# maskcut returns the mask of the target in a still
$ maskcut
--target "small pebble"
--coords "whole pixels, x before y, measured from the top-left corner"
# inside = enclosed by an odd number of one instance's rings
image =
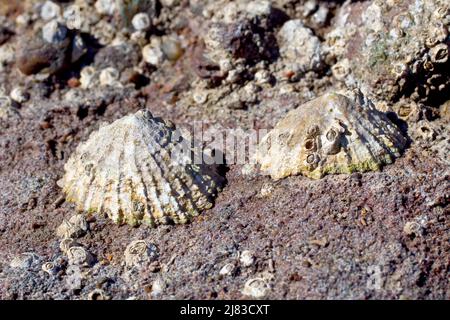
[[[167,59],[171,61],[175,61],[179,59],[183,53],[183,50],[180,42],[176,37],[172,36],[166,36],[162,38],[162,40],[161,49],[164,54],[167,58]]]
[[[196,90],[195,92],[194,90],[192,97],[196,104],[203,104],[207,102],[208,98],[208,92],[205,90]]]
[[[266,70],[263,69],[256,72],[254,76],[256,83],[260,85],[262,84],[269,83],[270,79],[270,72]]]
[[[78,290],[82,288],[82,280],[83,278],[80,267],[75,265],[70,265],[66,270],[67,277],[66,278],[66,283],[67,287],[71,290]]]
[[[26,269],[32,266],[34,262],[38,261],[38,257],[36,254],[32,253],[23,253],[16,256],[12,259],[10,263],[10,267],[13,268]]]
[[[151,295],[154,297],[156,297],[162,294],[166,286],[166,285],[163,279],[162,278],[158,278],[154,281],[153,281],[151,289]]]

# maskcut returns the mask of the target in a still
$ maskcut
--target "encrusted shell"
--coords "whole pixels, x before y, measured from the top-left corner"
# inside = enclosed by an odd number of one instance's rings
[[[364,97],[360,91],[350,91],[343,94],[333,93],[327,94],[308,102],[287,114],[262,140],[258,148],[256,158],[262,172],[270,175],[274,179],[279,179],[291,175],[301,174],[315,179],[320,178],[326,174],[361,172],[372,170],[379,170],[382,165],[392,163],[394,159],[400,156],[401,150],[405,147],[406,139],[392,122],[382,113],[376,110],[372,102]]]
[[[152,226],[172,222],[185,223],[193,216],[198,215],[201,211],[212,207],[214,198],[225,180],[218,174],[216,165],[193,164],[189,155],[185,151],[191,147],[181,136],[172,124],[152,116],[150,112],[142,110],[124,117],[92,133],[88,140],[80,145],[65,165],[65,175],[60,183],[68,201],[77,203],[77,209],[92,212],[105,213],[117,224],[127,223],[134,226],[144,223]]]

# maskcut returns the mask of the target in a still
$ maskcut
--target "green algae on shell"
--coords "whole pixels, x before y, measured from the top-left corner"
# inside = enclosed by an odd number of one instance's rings
[[[94,212],[107,214],[116,224],[127,223],[134,226],[144,223],[151,226],[170,223],[185,223],[205,209],[210,209],[225,179],[218,174],[217,165],[193,164],[185,153],[179,151],[188,144],[171,123],[152,116],[150,112],[141,110],[102,127],[91,135],[85,143],[81,143],[65,165],[65,174],[60,183],[68,201],[76,204],[78,210],[90,213]]]
[[[383,165],[392,163],[395,158],[399,157],[406,144],[407,140],[393,123],[382,113],[376,110],[372,102],[362,95],[361,91],[348,91],[343,94],[337,93],[330,93],[310,101],[290,112],[262,139],[256,154],[256,160],[262,172],[269,175],[274,179],[278,179],[299,174],[316,179],[320,178],[327,174],[336,174],[379,170]]]

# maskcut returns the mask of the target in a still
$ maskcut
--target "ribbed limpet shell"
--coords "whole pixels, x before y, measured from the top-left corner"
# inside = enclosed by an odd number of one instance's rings
[[[225,179],[218,174],[216,165],[192,164],[180,150],[190,146],[171,123],[155,117],[148,111],[141,110],[102,127],[91,135],[88,140],[80,145],[66,163],[64,177],[59,183],[62,187],[68,201],[75,203],[79,211],[105,213],[117,224],[127,223],[134,226],[144,223],[152,226],[171,222],[184,223],[204,210],[212,207],[214,199]]]
[[[262,139],[256,154],[256,160],[260,165],[261,172],[269,175],[274,179],[278,179],[293,175],[300,174],[317,179],[327,174],[350,173],[357,171],[362,172],[372,170],[379,170],[383,165],[392,163],[395,158],[399,157],[406,144],[407,140],[393,123],[381,112],[375,109],[373,103],[362,95],[360,91],[356,90],[343,93],[330,93],[310,101],[290,112]]]

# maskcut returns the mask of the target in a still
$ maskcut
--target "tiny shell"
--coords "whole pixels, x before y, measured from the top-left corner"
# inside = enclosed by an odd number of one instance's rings
[[[360,91],[347,91],[345,95],[336,93],[327,94],[311,101],[290,112],[262,140],[258,148],[256,159],[261,166],[261,171],[276,180],[291,175],[301,174],[316,179],[328,174],[360,172],[380,169],[382,165],[389,164],[399,157],[406,144],[407,140],[393,123],[382,113],[376,110],[372,102],[364,97]]]
[[[253,252],[248,250],[244,250],[240,255],[240,262],[243,267],[247,267],[251,266],[254,262],[254,256]]]
[[[255,298],[260,298],[264,297],[267,293],[269,289],[268,283],[267,283],[266,279],[262,278],[252,278],[254,279],[250,279],[246,282],[242,291],[242,294],[248,296]]]
[[[73,239],[71,238],[66,238],[62,240],[61,239],[60,246],[59,245],[60,249],[63,253],[65,253],[71,248],[69,247],[78,246],[80,245]]]
[[[110,298],[103,290],[99,289],[95,289],[88,294],[88,299],[91,300],[110,300]]]
[[[67,251],[67,255],[69,260],[69,264],[73,265],[88,266],[92,265],[94,261],[93,257],[87,250],[80,246],[71,246]]]
[[[147,241],[143,240],[137,240],[130,243],[127,247],[124,254],[126,266],[130,267],[134,267],[139,266],[145,263],[154,259],[157,255],[157,250],[155,245],[147,243]]]
[[[54,275],[56,274],[58,270],[56,265],[52,262],[45,262],[42,266],[41,268],[42,270],[50,275]]]
[[[68,201],[76,203],[78,211],[105,213],[117,224],[127,223],[135,227],[143,222],[151,226],[173,222],[184,223],[204,210],[212,207],[214,198],[225,180],[218,174],[216,165],[192,164],[185,154],[178,151],[186,146],[191,149],[172,124],[154,117],[147,111],[139,111],[134,114],[126,116],[108,125],[102,127],[91,135],[87,141],[79,146],[65,165],[65,174],[60,183]]]
[[[64,220],[62,224],[57,228],[56,232],[58,237],[63,238],[77,238],[85,234],[88,229],[88,225],[84,216],[79,214],[73,216],[68,220]]]
[[[235,265],[232,263],[227,263],[220,269],[219,274],[219,275],[224,276],[232,275],[235,269]]]

